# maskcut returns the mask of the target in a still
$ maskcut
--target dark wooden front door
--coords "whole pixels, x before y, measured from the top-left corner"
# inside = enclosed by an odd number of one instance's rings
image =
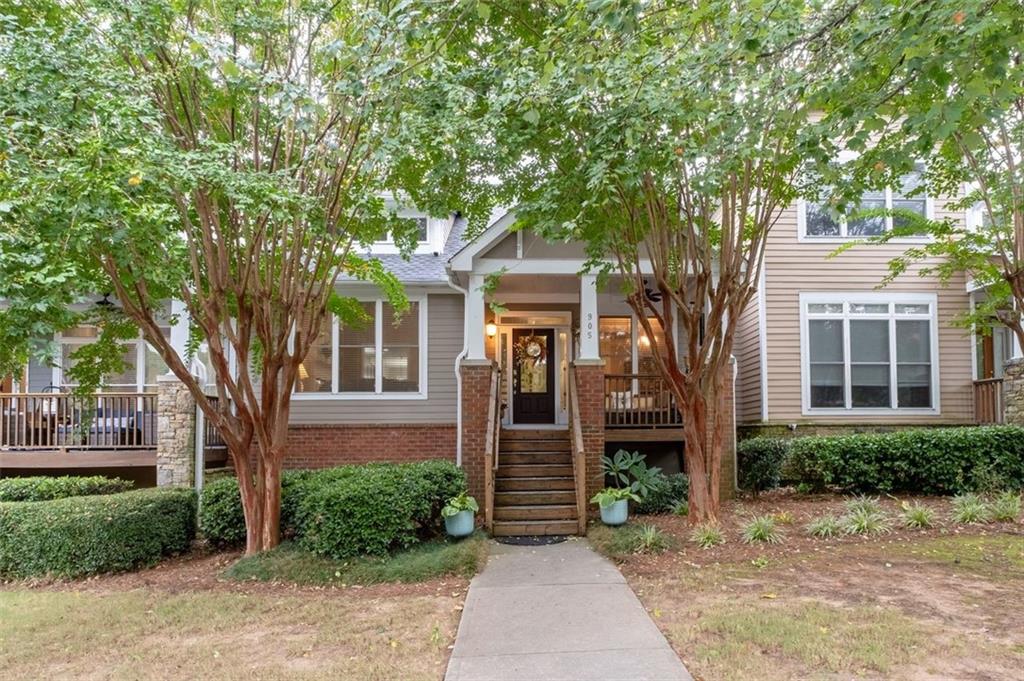
[[[515,423],[530,424],[540,424],[555,423],[555,346],[553,329],[513,329],[512,335],[513,373],[513,419]]]

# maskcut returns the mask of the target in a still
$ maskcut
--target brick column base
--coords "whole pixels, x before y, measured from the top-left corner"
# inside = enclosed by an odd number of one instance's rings
[[[195,425],[196,402],[188,389],[177,377],[165,375],[159,377],[157,383],[157,433],[156,478],[157,486],[192,486],[194,479]]]
[[[1024,358],[1015,358],[1007,361],[1004,366],[1003,390],[1004,406],[1004,419],[1006,424],[1024,425]]]
[[[588,502],[596,492],[605,487],[600,458],[604,455],[605,443],[604,378],[604,360],[576,360],[574,364],[577,386],[579,416],[586,459],[586,503],[592,513],[596,513],[595,509]]]
[[[469,493],[476,498],[481,507],[484,503],[484,464],[491,375],[494,364],[491,360],[463,360],[461,364],[462,386],[462,459],[461,463],[467,478]]]

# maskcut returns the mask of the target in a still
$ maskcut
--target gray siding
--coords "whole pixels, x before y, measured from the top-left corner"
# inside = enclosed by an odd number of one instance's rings
[[[36,359],[30,361],[28,368],[28,392],[40,392],[52,384],[52,367],[41,365]]]
[[[453,294],[430,294],[427,301],[428,357],[427,399],[405,400],[372,399],[366,400],[321,399],[317,400],[293,399],[290,422],[296,425],[447,423],[455,423],[457,414],[457,399],[454,363],[463,346],[463,320],[464,302],[461,296]]]

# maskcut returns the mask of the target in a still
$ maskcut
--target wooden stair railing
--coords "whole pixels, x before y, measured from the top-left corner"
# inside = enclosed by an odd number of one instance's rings
[[[586,493],[586,460],[581,425],[579,415],[578,392],[574,367],[570,365],[568,369],[568,411],[571,433],[573,471],[575,486],[575,494],[577,509],[578,535],[582,536],[586,535],[587,524],[586,519],[587,502]]]
[[[499,447],[501,410],[500,405],[500,369],[494,364],[491,372],[488,406],[488,418],[485,439],[484,474],[484,508],[485,528],[489,533],[493,530],[494,517],[495,477],[499,462]]]

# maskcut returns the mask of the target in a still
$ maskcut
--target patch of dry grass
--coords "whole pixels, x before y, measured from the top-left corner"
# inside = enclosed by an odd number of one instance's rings
[[[201,591],[172,594],[156,590],[139,589],[120,593],[30,590],[0,591],[0,668],[6,678],[69,678],[156,679],[181,678],[252,679],[441,679],[450,642],[454,639],[461,600],[445,594],[366,597],[358,591],[295,594]]]

